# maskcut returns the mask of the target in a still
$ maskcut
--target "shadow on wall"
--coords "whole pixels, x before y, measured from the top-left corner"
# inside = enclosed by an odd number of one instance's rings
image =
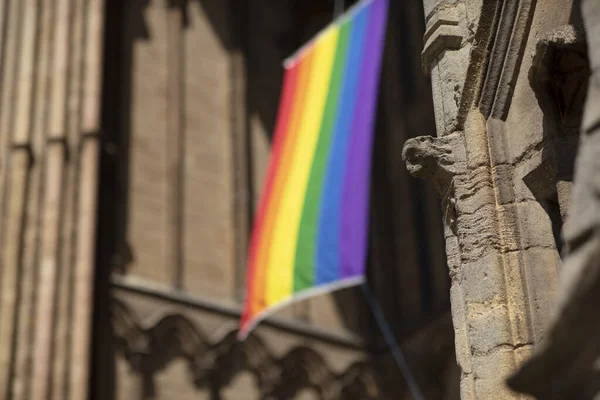
[[[581,124],[583,107],[590,72],[586,52],[586,46],[583,29],[580,23],[573,27],[561,27],[539,38],[529,75],[529,80],[538,102],[544,113],[542,159],[541,164],[522,179],[546,211],[552,223],[557,249],[561,251],[563,241],[561,236],[564,222],[569,209],[573,179],[575,157],[579,143],[579,128]]]
[[[401,157],[402,144],[410,137],[435,130],[429,82],[420,70],[420,51],[424,27],[422,6],[419,0],[399,3],[392,0],[391,20],[384,62],[374,159],[371,220],[370,281],[397,335],[403,340],[448,310],[448,276],[445,264],[438,199],[431,188],[407,175]],[[113,380],[115,369],[115,346],[111,339],[114,335],[111,318],[110,275],[112,271],[126,273],[127,266],[135,259],[135,250],[128,245],[126,235],[128,225],[130,144],[132,101],[132,75],[136,69],[133,56],[135,43],[153,40],[153,31],[146,21],[151,0],[107,0],[106,39],[104,74],[103,133],[104,147],[101,161],[99,222],[95,310],[93,392],[97,399],[111,399],[116,394]],[[184,29],[191,29],[195,23],[188,13],[190,4],[197,3],[207,15],[213,32],[224,48],[231,52],[242,52],[246,57],[248,119],[256,115],[268,136],[273,131],[279,98],[283,60],[332,20],[333,1],[311,0],[252,0],[247,10],[235,0],[169,0],[169,7],[180,10]],[[349,289],[335,293],[334,297],[345,326],[374,343],[375,355],[383,346],[359,290]]]
[[[100,399],[110,399],[115,397],[115,346],[112,340],[114,333],[111,317],[114,306],[110,291],[110,277],[112,272],[126,273],[127,266],[135,260],[135,251],[127,242],[129,219],[129,205],[133,75],[139,66],[135,66],[134,51],[137,44],[154,40],[152,27],[148,22],[148,15],[156,4],[150,0],[106,0],[105,39],[103,90],[103,150],[101,159],[97,266],[93,341],[94,346],[91,396]],[[323,15],[317,9],[327,10],[327,5],[321,1],[312,1],[313,10],[290,1],[252,1],[253,7],[245,9],[244,3],[233,0],[168,0],[168,8],[181,12],[182,30],[192,29],[195,22],[189,12],[192,3],[199,5],[207,16],[214,35],[224,49],[230,52],[242,52],[247,55],[246,66],[248,75],[247,102],[250,108],[249,113],[257,115],[268,133],[272,132],[278,104],[283,59],[293,52],[303,38],[297,31],[296,27],[308,25],[313,15]],[[320,23],[312,24],[312,29],[317,30],[328,21],[320,19]],[[299,18],[299,10],[306,11]],[[237,12],[230,12],[233,6]]]

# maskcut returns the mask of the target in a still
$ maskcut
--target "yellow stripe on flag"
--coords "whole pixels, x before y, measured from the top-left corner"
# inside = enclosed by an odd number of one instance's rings
[[[266,301],[269,306],[291,297],[293,290],[293,273],[299,226],[311,167],[317,143],[329,87],[339,32],[339,28],[333,26],[321,36],[315,45],[315,51],[303,113],[300,122],[300,129],[296,143],[290,168],[282,195],[272,241],[267,267]]]

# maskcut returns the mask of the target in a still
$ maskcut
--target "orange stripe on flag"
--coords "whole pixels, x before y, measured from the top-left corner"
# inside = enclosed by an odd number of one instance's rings
[[[251,319],[266,308],[264,300],[266,256],[281,191],[287,171],[286,164],[289,163],[290,153],[295,145],[297,129],[290,129],[294,126],[298,126],[298,120],[302,111],[302,101],[307,83],[310,70],[310,55],[306,59],[289,67],[285,72],[282,95],[282,104],[280,108],[274,134],[272,152],[265,180],[265,186],[257,215],[256,226],[253,231],[249,253],[248,266],[246,281],[248,288],[247,298],[241,324],[243,333]]]

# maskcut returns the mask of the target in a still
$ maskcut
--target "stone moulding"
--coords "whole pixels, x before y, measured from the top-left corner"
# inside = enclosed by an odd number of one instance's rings
[[[558,312],[549,330],[547,337],[536,350],[534,354],[509,381],[512,388],[540,399],[570,399],[589,400],[599,398],[600,388],[599,362],[600,358],[600,320],[597,315],[600,302],[600,179],[600,161],[598,157],[600,145],[600,4],[597,0],[582,0],[581,13],[585,29],[587,54],[582,54],[583,34],[570,27],[564,27],[543,38],[540,44],[540,60],[551,58],[553,62],[548,65],[554,74],[547,76],[542,75],[541,96],[548,108],[554,107],[555,123],[561,128],[558,133],[572,135],[572,126],[581,127],[580,140],[574,172],[572,198],[563,232],[565,244],[558,299]],[[587,86],[585,105],[581,107],[583,90],[581,86]],[[553,98],[563,100],[557,104],[552,102]],[[558,83],[556,77],[563,78]]]
[[[546,214],[544,200],[531,195],[523,178],[537,168],[544,142],[542,131],[534,131],[517,150],[508,140],[516,135],[511,109],[516,93],[520,95],[518,107],[531,89],[523,73],[532,59],[525,57],[537,3],[533,0],[498,1],[486,0],[437,0],[426,18],[427,24],[422,55],[423,67],[431,77],[436,117],[437,137],[425,136],[407,140],[403,153],[409,172],[415,176],[431,180],[442,198],[448,265],[452,281],[451,296],[457,360],[462,370],[461,395],[462,399],[506,399],[523,397],[508,389],[504,381],[530,353],[532,348],[544,335],[551,316],[559,263],[552,223]],[[544,117],[536,104],[532,104],[531,119]],[[516,115],[522,115],[522,110],[516,108]]]
[[[431,18],[427,23],[427,30],[424,35],[424,48],[422,52],[422,63],[425,74],[429,75],[434,62],[443,51],[449,49],[456,50],[460,48],[463,42],[463,33],[459,23],[459,13],[457,9],[453,8],[444,8],[433,14]]]
[[[181,314],[166,314],[156,322],[143,323],[125,303],[114,299],[112,306],[112,321],[118,351],[124,356],[133,370],[150,382],[154,374],[163,369],[174,359],[182,358],[187,361],[192,382],[196,388],[225,388],[241,372],[248,371],[254,374],[262,399],[278,399],[291,398],[304,388],[314,388],[323,400],[342,398],[352,400],[379,399],[381,395],[378,381],[374,372],[366,362],[356,362],[342,373],[333,372],[319,353],[305,346],[295,347],[282,357],[276,357],[273,352],[258,334],[253,333],[243,342],[237,341],[235,328],[218,338],[210,338],[189,319]]]
[[[484,81],[479,106],[482,113],[486,118],[492,117],[505,120],[507,116],[524,52],[533,16],[536,0],[521,0],[515,1],[496,2],[495,14],[501,13],[496,24],[497,28],[493,35],[492,45],[487,64],[487,70]]]
[[[441,96],[451,98],[455,104],[450,107],[436,108],[436,119],[444,118],[448,122],[443,130],[438,129],[438,136],[442,136],[457,130],[462,130],[469,111],[474,107],[479,108],[484,116],[505,119],[509,108],[533,16],[536,0],[523,0],[509,1],[483,0],[479,9],[474,2],[466,1],[452,2],[440,1],[427,17],[427,23],[422,54],[423,71],[433,79],[434,93],[441,88]],[[436,68],[440,76],[440,83],[432,73]],[[438,100],[447,105],[450,100]],[[460,71],[449,72],[455,68]],[[466,52],[458,51],[464,48]],[[450,114],[444,116],[437,114]]]

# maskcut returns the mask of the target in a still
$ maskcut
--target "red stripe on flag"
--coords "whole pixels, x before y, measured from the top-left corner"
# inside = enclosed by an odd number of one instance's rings
[[[241,321],[241,333],[246,328],[256,311],[255,303],[258,299],[254,297],[260,294],[255,291],[257,285],[264,286],[257,279],[257,268],[265,268],[264,265],[256,265],[257,254],[263,234],[264,223],[267,211],[274,198],[272,191],[274,180],[286,142],[292,135],[287,135],[289,122],[294,103],[298,79],[299,64],[296,64],[285,72],[283,82],[282,97],[277,119],[269,163],[263,191],[256,216],[252,233],[248,256],[246,278],[247,292],[244,309]]]

